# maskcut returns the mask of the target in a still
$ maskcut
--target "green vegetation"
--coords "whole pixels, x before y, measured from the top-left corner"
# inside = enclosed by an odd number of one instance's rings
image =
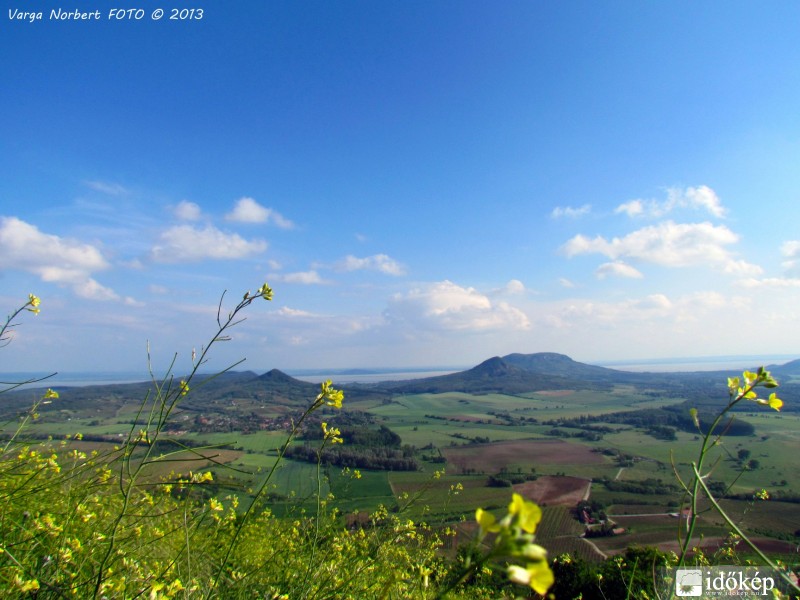
[[[800,466],[788,449],[800,442],[800,414],[755,412],[759,404],[783,409],[775,395],[763,400],[750,395],[754,387],[776,383],[767,370],[744,374],[741,385],[730,380],[727,406],[700,396],[699,388],[718,389],[707,375],[627,374],[577,363],[558,354],[518,355],[492,359],[464,373],[409,382],[350,387],[343,391],[300,381],[276,370],[261,375],[230,370],[212,377],[197,373],[212,345],[224,340],[253,301],[272,297],[266,285],[217,318],[217,331],[185,376],[166,375],[141,384],[59,388],[35,394],[32,408],[21,408],[31,396],[14,388],[39,381],[11,383],[0,395],[0,411],[7,413],[0,469],[0,593],[34,597],[207,597],[478,598],[545,591],[552,581],[545,553],[550,555],[556,598],[612,598],[635,589],[654,594],[654,580],[643,578],[641,565],[692,564],[754,560],[797,566],[796,542],[800,515]],[[22,311],[39,312],[39,301],[33,296],[8,318],[0,336],[3,340]],[[781,394],[796,409],[794,383]]]
[[[195,387],[209,383],[196,374],[214,344],[228,339],[228,331],[241,321],[240,313],[258,298],[271,300],[272,290],[264,284],[254,296],[248,293],[225,317],[218,313],[218,328],[185,378],[153,378],[149,389],[121,431],[96,430],[90,443],[80,434],[35,440],[50,419],[41,419],[41,413],[60,401],[60,394],[50,388],[8,425],[0,457],[0,591],[4,597],[81,598],[222,598],[245,597],[290,598],[389,598],[490,597],[499,586],[486,587],[479,579],[492,568],[500,567],[508,577],[499,587],[524,586],[543,594],[553,581],[545,550],[533,542],[541,511],[535,504],[514,493],[507,515],[499,522],[478,511],[479,535],[454,562],[439,552],[452,529],[439,530],[382,507],[349,521],[333,504],[332,488],[347,494],[349,482],[363,479],[360,471],[346,467],[334,478],[324,454],[327,447],[344,443],[343,431],[320,420],[321,437],[312,448],[318,457],[314,466],[283,458],[314,415],[342,409],[344,395],[327,381],[297,419],[264,419],[256,427],[288,430],[271,461],[252,472],[244,503],[236,494],[225,494],[209,466],[216,465],[232,484],[245,468],[258,463],[225,442],[207,446],[180,434],[195,418],[172,420]],[[367,448],[400,442],[390,429],[380,426],[375,432],[351,431],[346,437]],[[10,341],[8,334],[22,310],[39,313],[40,300],[31,294],[27,303],[10,315],[0,331],[0,344]],[[215,420],[202,417],[200,433],[211,423],[227,427],[238,418],[236,414]],[[387,482],[371,475],[371,489],[378,498],[387,495]],[[118,418],[123,402],[107,412],[107,417]],[[278,486],[294,488],[282,498]],[[491,532],[491,549],[481,545]],[[10,383],[7,391],[29,382]]]

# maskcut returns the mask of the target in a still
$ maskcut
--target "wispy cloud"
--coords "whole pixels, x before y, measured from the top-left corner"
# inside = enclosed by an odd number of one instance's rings
[[[726,210],[716,193],[708,186],[703,185],[696,187],[679,188],[675,187],[666,189],[667,198],[661,201],[653,199],[634,199],[620,205],[615,209],[615,213],[628,215],[630,217],[661,217],[678,208],[688,208],[696,210],[703,210],[716,217],[720,218],[725,216]]]
[[[406,269],[401,263],[384,254],[378,254],[376,255],[360,258],[350,255],[338,262],[335,268],[341,271],[349,271],[366,270],[377,271],[388,275],[397,276],[405,275]]]
[[[290,229],[294,227],[294,223],[273,209],[265,207],[250,197],[243,197],[237,201],[232,211],[225,216],[225,220],[247,223],[271,223],[280,228],[286,229]]]
[[[14,217],[0,217],[0,268],[7,270],[17,269],[35,274],[44,281],[69,286],[77,296],[95,300],[111,300],[120,298],[115,292],[99,283],[91,277],[92,273],[107,269],[109,264],[98,249],[91,245],[41,232],[37,227]]]
[[[785,278],[748,278],[740,280],[740,285],[749,288],[800,288],[800,278],[794,278],[789,277]]]
[[[179,225],[163,231],[160,236],[160,241],[153,246],[150,253],[151,259],[157,262],[167,263],[191,262],[206,259],[220,259],[229,260],[242,258],[261,253],[267,249],[267,243],[261,239],[246,240],[237,234],[224,232],[213,226],[209,225],[201,229],[188,225]]]
[[[128,189],[119,184],[94,180],[92,181],[85,181],[84,184],[92,190],[105,194],[113,196],[117,196],[126,195],[130,193]]]
[[[293,283],[305,285],[316,285],[329,284],[330,281],[323,279],[315,269],[303,272],[298,272],[282,274],[273,274],[269,275],[269,280],[278,282]]]
[[[788,273],[800,275],[800,240],[792,240],[783,243],[781,247],[781,253],[783,257],[782,266]]]
[[[591,204],[585,204],[577,208],[569,206],[563,207],[557,207],[552,210],[551,217],[556,219],[564,217],[569,218],[577,218],[588,214],[591,210]]]

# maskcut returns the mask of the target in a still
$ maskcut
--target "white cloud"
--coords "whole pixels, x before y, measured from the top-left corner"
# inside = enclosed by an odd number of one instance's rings
[[[572,218],[576,218],[588,214],[591,210],[591,204],[585,204],[577,208],[573,207],[557,207],[552,210],[551,215],[552,218],[559,218],[563,217]]]
[[[415,288],[404,294],[396,294],[390,300],[386,315],[390,322],[424,329],[481,331],[507,329],[527,329],[530,325],[529,319],[523,312],[504,302],[492,303],[490,299],[473,288],[464,288],[446,280]]]
[[[517,295],[524,294],[526,290],[524,284],[520,281],[516,279],[513,279],[508,282],[503,290],[504,293],[511,295]]]
[[[349,255],[337,264],[337,269],[343,271],[369,270],[378,271],[388,275],[401,276],[406,273],[405,267],[400,263],[384,254],[379,254],[362,258]]]
[[[764,278],[760,279],[752,278],[748,278],[740,281],[740,285],[749,288],[793,288],[800,287],[800,278]]]
[[[668,191],[668,202],[672,205],[681,207],[686,206],[696,209],[704,209],[712,215],[716,217],[723,217],[726,212],[719,198],[713,190],[707,186],[702,185],[697,187],[689,187],[684,190],[677,188],[670,188]]]
[[[98,249],[91,245],[41,232],[38,228],[15,217],[0,217],[0,269],[18,269],[37,275],[44,281],[70,286],[75,294],[83,298],[99,300],[110,300],[117,299],[118,295],[110,289],[101,285],[90,276],[93,272],[106,269],[109,265]]]
[[[168,229],[162,232],[159,243],[155,244],[151,250],[151,258],[157,262],[169,263],[188,262],[206,259],[237,259],[260,253],[266,250],[268,244],[264,241],[256,239],[248,241],[237,234],[224,232],[210,225],[200,229],[187,225],[180,225]]]
[[[787,272],[800,275],[800,240],[792,240],[783,243],[781,247],[781,252],[784,258],[782,265]]]
[[[612,276],[628,278],[641,278],[643,277],[642,273],[633,267],[621,261],[615,261],[613,262],[605,263],[596,269],[595,273],[598,278],[603,279],[608,276]]]
[[[319,318],[322,316],[310,312],[298,309],[293,309],[289,307],[283,306],[274,313],[282,317],[295,318]]]
[[[762,274],[763,270],[760,266],[749,263],[743,260],[731,260],[724,265],[723,270],[726,273],[738,276],[756,276]]]
[[[566,288],[571,289],[576,287],[576,284],[570,280],[566,278],[563,277],[558,279],[559,284],[563,287]]]
[[[200,219],[201,215],[201,210],[198,204],[183,199],[174,209],[174,214],[179,219],[189,221],[196,221]]]
[[[708,222],[691,224],[676,224],[670,220],[657,225],[643,228],[633,232],[622,238],[615,237],[611,241],[599,235],[592,239],[582,235],[578,235],[569,240],[561,249],[568,257],[584,254],[601,254],[613,260],[624,258],[636,259],[669,267],[685,267],[705,264],[724,268],[734,262],[729,251],[724,247],[738,241],[738,236],[725,226],[715,226]]]
[[[281,282],[302,284],[306,285],[319,284],[325,284],[330,283],[319,276],[318,271],[312,270],[304,272],[299,272],[283,274],[274,274],[269,276],[270,280]]]
[[[645,210],[644,202],[641,200],[632,200],[622,204],[617,207],[614,212],[617,213],[624,213],[631,217],[639,216],[643,214]]]
[[[615,213],[624,213],[631,217],[645,216],[654,217],[660,217],[678,208],[688,208],[696,210],[704,210],[716,217],[720,218],[725,216],[726,211],[716,193],[709,186],[702,185],[697,187],[688,187],[684,189],[675,187],[667,189],[667,197],[665,201],[635,199],[622,204],[615,209]]]
[[[270,222],[283,229],[290,229],[294,227],[293,222],[285,218],[275,210],[263,206],[252,198],[248,197],[244,197],[238,200],[233,210],[225,216],[226,220],[249,223],[265,223]]]
[[[663,327],[664,321],[678,324],[710,321],[712,315],[716,316],[719,311],[728,309],[737,314],[747,306],[747,300],[740,297],[728,298],[717,292],[697,292],[673,298],[661,293],[655,293],[639,298],[632,298],[618,302],[596,302],[589,300],[570,300],[551,307],[544,319],[547,324],[558,329],[571,328],[590,331],[596,331],[598,327],[609,330],[620,326],[632,332],[638,327]]]
[[[84,181],[86,186],[96,191],[109,195],[116,196],[125,195],[131,193],[126,188],[118,184],[99,181]]]

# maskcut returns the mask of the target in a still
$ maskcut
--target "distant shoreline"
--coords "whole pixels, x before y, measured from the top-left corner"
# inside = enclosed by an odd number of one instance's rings
[[[584,363],[627,372],[660,372],[735,371],[774,364],[781,364],[796,359],[798,355],[776,355],[724,356],[600,361]],[[337,383],[374,383],[382,381],[399,381],[444,375],[466,370],[472,366],[448,367],[441,366],[433,368],[420,367],[398,368],[343,368],[326,370],[320,369],[285,369],[285,373],[302,381],[319,382],[330,378]],[[149,381],[149,374],[132,371],[110,372],[64,372],[32,385],[36,387],[76,387],[94,385],[126,384]],[[50,373],[32,372],[9,372],[0,374],[0,382],[16,382],[46,376]],[[258,373],[267,372],[269,368],[261,369],[248,369]]]

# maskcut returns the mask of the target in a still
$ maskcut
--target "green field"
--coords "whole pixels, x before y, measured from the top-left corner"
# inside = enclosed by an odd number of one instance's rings
[[[677,430],[675,440],[657,439],[640,428],[604,420],[610,413],[674,405],[681,399],[655,397],[624,385],[609,391],[543,391],[520,395],[448,393],[395,395],[388,401],[360,400],[345,407],[365,412],[400,436],[402,443],[416,448],[419,471],[379,471],[339,467],[285,460],[277,468],[268,488],[276,512],[315,504],[318,491],[324,498],[331,494],[335,505],[344,512],[371,511],[380,505],[437,524],[469,522],[478,506],[503,513],[513,490],[533,489],[522,482],[512,488],[487,486],[489,476],[523,477],[564,476],[592,481],[589,498],[602,504],[610,515],[661,514],[650,517],[621,516],[618,521],[625,534],[593,540],[595,546],[578,537],[583,529],[566,505],[548,505],[560,496],[544,492],[545,517],[539,534],[552,553],[568,552],[595,559],[619,551],[632,544],[658,544],[665,548],[674,548],[679,520],[671,516],[684,500],[676,475],[688,480],[690,463],[698,459],[699,435]],[[799,493],[800,466],[792,450],[800,446],[800,415],[762,411],[737,414],[737,418],[755,426],[755,435],[724,437],[705,460],[713,468],[709,481],[733,482],[730,491],[750,499],[755,490],[786,494]],[[203,468],[213,471],[216,489],[246,498],[264,481],[289,433],[278,428],[251,433],[178,431],[174,437],[181,442],[205,448],[203,452],[225,465],[207,461],[175,462],[151,468],[150,475],[157,478]],[[57,440],[78,432],[114,440],[128,434],[136,406],[123,405],[111,410],[55,410],[31,425],[30,431],[40,438],[50,435]],[[800,520],[800,504],[727,500],[725,505],[749,534],[792,541]],[[719,518],[703,518],[700,532],[709,539],[723,538],[726,530]],[[744,450],[758,465],[745,470],[738,454]],[[634,489],[645,484],[667,487],[657,493],[643,493]],[[564,425],[566,419],[583,419],[585,424]],[[324,417],[336,425],[337,413]],[[600,431],[594,438],[585,434]],[[95,441],[96,448],[108,446]]]

